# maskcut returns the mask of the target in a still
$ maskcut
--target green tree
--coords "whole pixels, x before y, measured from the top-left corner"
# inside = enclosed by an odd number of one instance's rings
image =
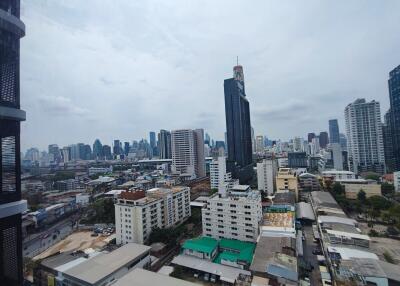
[[[336,182],[333,184],[332,191],[333,193],[337,195],[340,195],[345,193],[343,186],[338,182]]]
[[[379,181],[380,177],[381,176],[377,173],[373,172],[368,172],[364,174],[363,173],[363,177],[368,180],[372,180]]]
[[[385,182],[381,184],[381,189],[382,195],[386,195],[385,196],[389,195],[389,196],[394,194],[394,185],[392,184],[390,184],[386,182]]]
[[[363,192],[362,188],[358,193],[357,195],[357,199],[361,202],[365,202],[366,200],[366,194],[364,190]]]
[[[389,200],[384,197],[380,196],[373,196],[366,200],[366,203],[370,206],[375,210],[381,211],[382,210],[389,209],[392,205],[392,204]]]

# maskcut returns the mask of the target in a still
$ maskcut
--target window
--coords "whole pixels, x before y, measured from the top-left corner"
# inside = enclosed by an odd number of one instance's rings
[[[244,208],[246,209],[250,209],[251,207],[247,205],[245,205]]]
[[[246,215],[251,215],[251,212],[245,212]]]
[[[245,220],[247,221],[251,221],[251,218],[246,217]]]

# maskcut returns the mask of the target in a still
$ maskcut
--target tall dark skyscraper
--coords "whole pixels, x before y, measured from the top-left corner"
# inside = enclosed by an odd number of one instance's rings
[[[389,88],[390,106],[390,124],[392,140],[393,148],[394,167],[394,171],[400,171],[400,65],[399,65],[389,73],[389,77],[388,84]]]
[[[120,140],[114,140],[113,150],[113,154],[114,156],[119,155],[122,153],[121,150],[122,149]]]
[[[308,137],[307,135],[308,139],[308,142],[311,143],[312,142],[312,138],[313,140],[316,136],[315,133],[308,133]]]
[[[96,139],[93,145],[93,157],[95,160],[102,159],[103,157],[103,147],[99,139]]]
[[[390,173],[394,171],[395,169],[395,159],[393,153],[393,138],[392,134],[391,117],[391,110],[389,109],[385,115],[384,118],[384,123],[382,126],[383,141],[384,149],[385,162],[386,168],[386,172]]]
[[[227,138],[228,154],[227,165],[228,171],[232,172],[233,177],[238,178],[241,183],[246,183],[253,177],[252,154],[252,142],[251,133],[250,112],[249,103],[246,97],[245,90],[243,68],[238,65],[233,68],[233,78],[231,78],[224,80],[225,106]]]
[[[159,132],[158,137],[159,158],[162,159],[172,159],[171,139],[171,134],[169,131],[165,130],[160,130],[160,134]]]
[[[340,138],[339,131],[338,120],[336,119],[331,119],[333,120],[329,120],[329,142],[332,143],[340,143]]]
[[[21,200],[20,141],[20,122],[26,119],[25,111],[20,110],[20,76],[19,72],[20,44],[20,38],[25,35],[25,27],[22,21],[20,21],[20,0],[1,0],[0,3],[0,145],[0,165],[1,173],[0,182],[1,186],[0,193],[0,284],[10,286],[22,285],[23,280],[22,271],[22,247],[21,214],[27,207],[26,201]]]
[[[322,132],[320,132],[319,139],[319,143],[321,148],[326,148],[329,142],[328,133],[324,131]]]

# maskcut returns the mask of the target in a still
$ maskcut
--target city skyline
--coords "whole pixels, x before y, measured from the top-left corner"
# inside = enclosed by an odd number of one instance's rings
[[[156,4],[136,4],[122,1],[119,5],[91,3],[34,1],[24,3],[20,18],[31,28],[21,45],[21,107],[27,111],[27,121],[22,126],[22,151],[34,145],[45,150],[48,144],[55,143],[62,147],[75,142],[93,143],[96,138],[109,144],[116,138],[126,141],[148,137],[149,130],[191,128],[204,128],[214,139],[222,140],[224,132],[224,100],[222,80],[230,75],[231,68],[236,62],[236,55],[246,71],[246,89],[252,108],[251,122],[256,134],[285,140],[311,132],[328,131],[327,121],[336,117],[339,121],[339,129],[344,129],[344,106],[358,98],[380,101],[382,114],[389,108],[389,102],[387,82],[390,72],[400,61],[397,51],[400,46],[399,34],[378,32],[398,26],[400,19],[395,16],[400,7],[400,3],[393,1],[378,4],[362,5],[356,1],[352,3],[288,4],[257,3],[246,7],[244,14],[241,6],[210,2],[202,5]],[[232,29],[227,17],[234,19],[242,17],[241,24]],[[313,16],[317,10],[321,28],[315,28]],[[140,17],[133,19],[129,16],[132,10],[139,11]],[[231,39],[240,39],[241,45],[232,45]],[[259,37],[258,33],[267,33],[269,37]],[[208,13],[214,9],[222,13],[218,14]],[[291,21],[281,22],[283,15]],[[209,28],[222,26],[209,32]],[[122,15],[116,19],[111,15]]]

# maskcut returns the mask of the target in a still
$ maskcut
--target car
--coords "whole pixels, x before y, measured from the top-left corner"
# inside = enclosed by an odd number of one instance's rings
[[[198,278],[199,277],[199,273],[197,272],[195,272],[193,276],[195,277],[193,278]]]
[[[204,276],[204,281],[208,281],[209,279],[209,273],[205,273]]]
[[[95,232],[90,235],[93,237],[97,237],[98,235],[98,233],[95,233]]]
[[[315,255],[322,255],[322,251],[319,249],[315,249],[311,252]]]
[[[212,274],[210,278],[210,281],[214,283],[216,282],[216,275]]]

